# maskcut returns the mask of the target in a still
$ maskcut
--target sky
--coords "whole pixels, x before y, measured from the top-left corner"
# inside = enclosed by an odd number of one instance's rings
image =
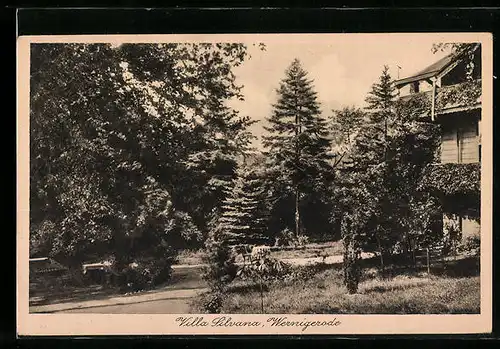
[[[284,36],[282,40],[263,41],[266,45],[266,51],[261,51],[256,47],[248,47],[251,58],[234,70],[238,84],[243,85],[244,102],[235,101],[230,104],[242,113],[259,122],[251,126],[252,131],[258,138],[262,135],[266,117],[270,115],[272,107],[277,98],[276,90],[287,68],[294,58],[298,58],[312,80],[317,93],[324,117],[331,114],[331,110],[347,106],[363,107],[365,98],[372,84],[378,80],[384,65],[388,65],[393,78],[403,78],[421,70],[444,56],[447,52],[431,53],[432,44],[436,42],[436,38],[429,36],[407,37],[386,35],[370,37],[345,34],[329,37],[325,40],[312,40],[313,36],[297,39]],[[257,148],[261,148],[260,138],[253,143]]]

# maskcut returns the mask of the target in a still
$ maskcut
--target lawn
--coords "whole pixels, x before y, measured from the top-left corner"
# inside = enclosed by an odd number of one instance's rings
[[[175,264],[182,265],[197,265],[202,264],[204,263],[203,258],[205,255],[205,251],[202,249],[198,250],[180,250],[177,256],[177,260]]]
[[[274,258],[280,259],[303,258],[315,258],[321,255],[331,256],[342,255],[342,241],[333,241],[335,242],[316,243],[312,243],[300,248],[295,249],[291,248],[287,248],[280,250],[272,250],[271,255]],[[205,253],[203,250],[197,250],[193,251],[187,250],[179,251],[176,264],[183,265],[194,265],[203,264],[203,257]],[[238,255],[237,262],[241,262],[241,256]]]
[[[342,255],[343,252],[342,247],[342,241],[333,241],[335,242],[319,243],[314,243],[306,245],[302,248],[296,249],[292,249],[276,250],[271,252],[271,256],[278,259],[305,258],[315,258],[323,255],[327,256],[331,256]]]
[[[459,276],[453,272],[453,266],[448,267],[449,272],[440,272],[440,275],[429,275],[422,271],[412,271],[396,272],[391,276],[382,277],[375,268],[366,268],[357,294],[348,295],[342,283],[342,275],[339,267],[323,266],[315,271],[311,269],[310,276],[288,281],[278,281],[268,287],[264,293],[264,313],[327,314],[452,314],[480,313],[480,287],[479,276],[463,274]],[[235,281],[225,302],[221,313],[261,313],[260,294],[255,284],[242,281]]]

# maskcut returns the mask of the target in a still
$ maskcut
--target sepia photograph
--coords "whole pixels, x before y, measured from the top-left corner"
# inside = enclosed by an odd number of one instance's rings
[[[17,229],[24,269],[18,271],[18,292],[26,292],[26,304],[17,305],[31,315],[90,314],[171,314],[177,330],[209,327],[232,328],[255,326],[237,314],[268,316],[254,327],[327,327],[327,331],[348,321],[350,315],[481,315],[490,302],[490,282],[491,264],[491,213],[482,194],[485,188],[484,165],[491,166],[491,36],[425,33],[421,34],[210,35],[160,36],[155,40],[133,36],[78,39],[29,38],[24,42],[27,80],[24,122],[26,169],[26,222]]]

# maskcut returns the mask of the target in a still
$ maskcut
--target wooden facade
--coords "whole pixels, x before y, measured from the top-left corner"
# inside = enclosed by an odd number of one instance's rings
[[[400,97],[405,99],[414,98],[422,98],[428,101],[429,109],[421,111],[424,118],[429,118],[441,126],[441,143],[439,160],[443,164],[468,164],[481,162],[481,52],[480,47],[475,52],[472,75],[467,77],[467,63],[452,59],[451,55],[442,59],[418,73],[412,76],[396,81]],[[478,221],[471,219],[466,215],[445,214],[443,216],[443,228],[454,226],[459,229],[464,237],[480,233],[480,226]]]
[[[452,116],[453,120],[445,121],[441,122],[442,131],[441,150],[440,158],[442,163],[475,163],[480,162],[480,154],[481,150],[480,137],[480,114],[478,110],[476,113],[458,113]]]

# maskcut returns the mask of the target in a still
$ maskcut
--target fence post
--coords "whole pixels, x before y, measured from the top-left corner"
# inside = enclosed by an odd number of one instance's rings
[[[427,273],[430,274],[430,254],[428,246],[426,249],[427,263]]]

